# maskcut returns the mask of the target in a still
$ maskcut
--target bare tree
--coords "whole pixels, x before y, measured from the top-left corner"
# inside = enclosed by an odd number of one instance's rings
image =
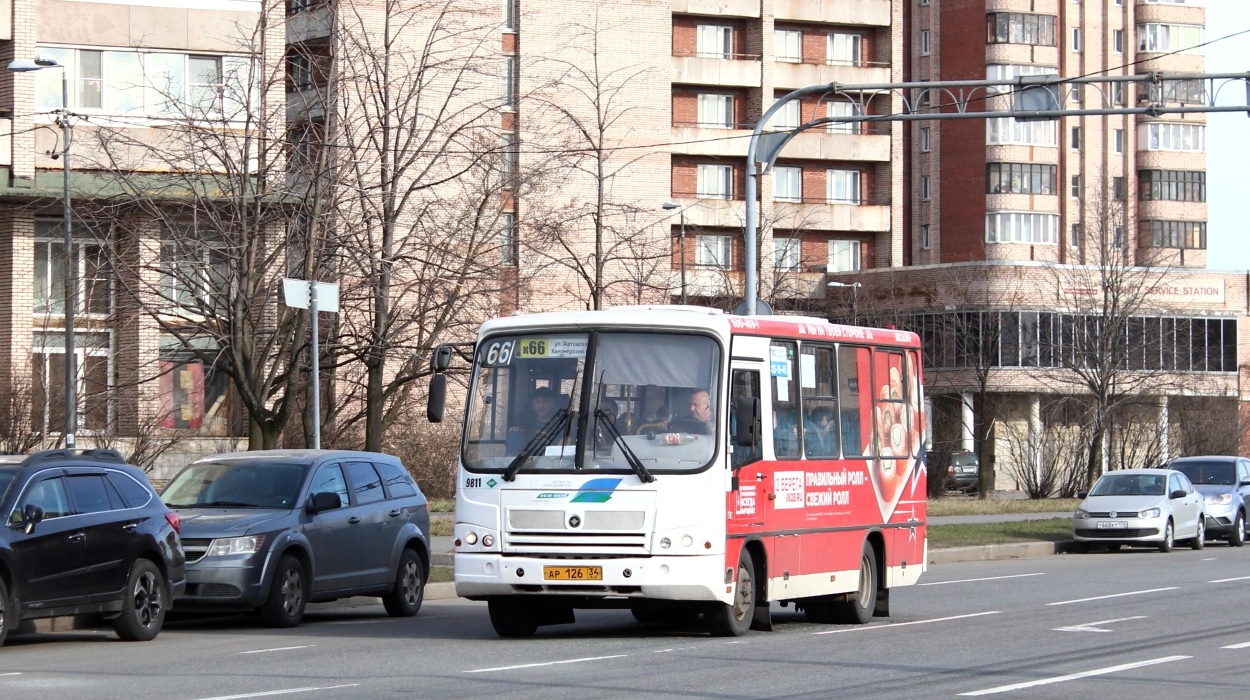
[[[34,410],[33,391],[29,379],[22,379],[15,376],[10,378],[10,382],[0,394],[0,453],[26,453],[38,446],[43,440],[42,430],[34,424]]]

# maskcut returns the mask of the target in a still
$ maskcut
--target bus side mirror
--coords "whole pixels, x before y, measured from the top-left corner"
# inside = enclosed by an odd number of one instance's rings
[[[752,447],[757,444],[758,436],[756,432],[759,421],[759,401],[757,397],[744,396],[736,399],[734,408],[735,412],[736,428],[735,442],[739,447]]]
[[[427,413],[427,419],[432,423],[442,423],[446,397],[446,375],[442,374],[436,374],[431,377],[428,396]]]
[[[453,350],[449,345],[440,345],[435,350],[431,358],[431,370],[436,374],[440,374],[446,371],[450,366],[452,360]]]

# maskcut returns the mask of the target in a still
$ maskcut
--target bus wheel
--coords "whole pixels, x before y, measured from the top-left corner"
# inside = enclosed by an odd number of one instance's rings
[[[527,638],[533,636],[539,624],[538,611],[534,605],[527,606],[521,601],[508,598],[493,598],[488,601],[488,611],[492,625],[499,636],[506,638]]]
[[[742,636],[750,628],[755,610],[757,592],[754,575],[753,560],[745,546],[740,553],[733,604],[713,604],[705,610],[705,619],[711,635],[719,637]]]
[[[877,575],[875,550],[870,543],[865,542],[861,557],[858,591],[847,595],[846,600],[836,603],[836,616],[838,622],[849,624],[863,624],[872,620],[877,598]]]

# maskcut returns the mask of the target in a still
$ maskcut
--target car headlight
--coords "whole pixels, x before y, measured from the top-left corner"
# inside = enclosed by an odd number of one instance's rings
[[[252,554],[260,551],[265,539],[264,535],[225,538],[220,538],[213,540],[208,549],[206,556],[222,556],[244,554]]]
[[[1076,508],[1075,515],[1076,519],[1088,519],[1090,516],[1089,512],[1082,508]]]
[[[1205,498],[1208,505],[1227,505],[1232,503],[1232,493],[1224,493],[1216,495]]]
[[[1152,508],[1141,511],[1137,516],[1141,519],[1149,519],[1158,518],[1161,514],[1161,509],[1157,507],[1156,508]]]

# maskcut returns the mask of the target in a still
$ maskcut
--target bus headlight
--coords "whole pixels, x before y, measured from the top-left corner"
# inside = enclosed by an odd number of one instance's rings
[[[659,543],[660,548],[665,549],[669,549],[671,546],[671,540],[666,537],[660,540]]]
[[[494,543],[494,539],[493,535],[487,534],[482,537],[482,545],[485,547],[491,547]]]
[[[683,547],[688,547],[692,546],[693,542],[693,538],[689,535],[683,535],[681,539],[681,543]]]
[[[474,545],[478,542],[478,537],[476,533],[472,531],[470,531],[465,534],[464,539],[465,542],[470,545]]]

